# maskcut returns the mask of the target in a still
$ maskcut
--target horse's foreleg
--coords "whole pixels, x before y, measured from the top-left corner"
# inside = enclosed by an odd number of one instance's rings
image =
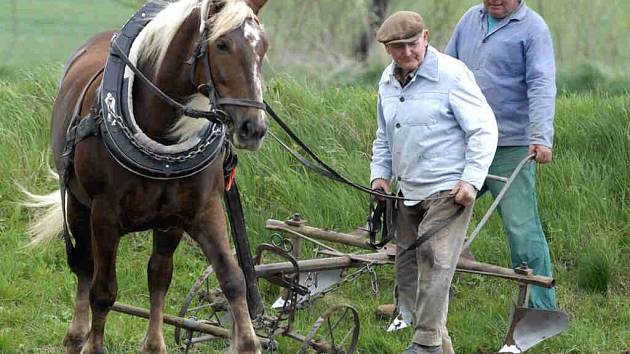
[[[88,339],[83,352],[87,354],[104,353],[104,331],[106,318],[109,311],[116,299],[117,291],[116,266],[116,253],[120,238],[120,232],[116,218],[111,209],[95,200],[92,205],[91,223],[92,227],[92,249],[94,260],[94,275],[90,292],[90,303],[92,315],[91,327]]]
[[[163,318],[164,298],[171,282],[173,266],[172,256],[180,241],[183,234],[182,229],[159,230],[154,228],[153,235],[153,248],[148,267],[148,282],[150,294],[150,317],[148,329],[142,345],[141,353],[166,353],[166,348],[163,335]]]
[[[220,286],[229,303],[233,318],[233,347],[237,353],[249,354],[260,353],[260,345],[255,333],[250,318],[246,298],[246,290],[244,277],[240,268],[231,253],[227,233],[227,229],[223,209],[220,203],[217,199],[210,208],[196,218],[190,235],[198,242],[204,253],[213,266]]]
[[[67,353],[71,354],[80,353],[90,329],[89,314],[89,294],[93,273],[93,262],[91,250],[90,210],[82,205],[70,194],[67,195],[67,217],[72,235],[75,241],[75,248],[68,261],[71,271],[76,274],[78,280],[73,319],[68,329],[65,337],[63,343]]]

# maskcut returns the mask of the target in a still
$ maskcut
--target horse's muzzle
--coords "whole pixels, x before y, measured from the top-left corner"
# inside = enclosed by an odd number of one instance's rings
[[[259,149],[266,134],[268,127],[263,115],[258,116],[244,117],[238,121],[234,134],[234,143],[237,148],[245,149],[255,151]]]

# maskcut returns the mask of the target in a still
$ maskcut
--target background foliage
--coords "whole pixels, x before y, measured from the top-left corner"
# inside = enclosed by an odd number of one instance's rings
[[[545,16],[554,34],[562,94],[557,100],[555,162],[538,170],[539,198],[545,232],[550,244],[558,286],[559,306],[572,316],[569,331],[538,346],[532,352],[557,353],[618,353],[630,350],[630,262],[629,196],[630,122],[627,73],[628,35],[629,2],[623,1],[528,1]],[[30,215],[16,204],[20,197],[15,182],[41,194],[56,189],[56,183],[45,178],[50,161],[49,142],[50,112],[63,62],[90,35],[105,28],[118,27],[132,14],[135,0],[104,1],[32,0],[0,1],[0,182],[0,239],[3,245],[0,266],[0,353],[62,353],[61,341],[70,320],[76,281],[66,264],[62,241],[42,249],[28,250],[21,247],[29,240],[24,230]],[[266,67],[266,97],[324,159],[354,179],[367,183],[371,144],[375,127],[375,81],[387,60],[376,45],[365,65],[353,61],[351,48],[364,23],[367,0],[271,0],[261,16],[273,41]],[[266,218],[284,219],[297,210],[313,225],[347,231],[365,222],[366,197],[308,172],[270,139],[258,153],[241,153],[238,181],[242,192],[250,235],[254,243],[269,241],[270,233],[263,228]],[[455,279],[456,297],[451,303],[449,327],[458,353],[486,353],[496,350],[504,335],[510,303],[516,289],[511,283],[477,276],[461,275]],[[373,295],[368,278],[324,298],[313,310],[299,313],[299,328],[306,330],[328,304],[343,302],[355,304],[362,314],[361,353],[400,353],[412,335],[407,331],[385,334],[386,323],[372,315],[376,304],[390,301],[393,276],[390,267],[378,270],[380,292]],[[126,236],[121,244],[118,263],[119,301],[148,307],[145,267],[151,250],[150,238],[143,233]],[[392,0],[390,12],[402,8],[420,10],[432,31],[432,44],[442,49],[460,15],[476,1],[430,1]],[[177,313],[184,295],[207,264],[198,249],[184,241],[176,254],[174,279],[167,301],[167,313]],[[144,334],[146,321],[112,313],[107,326],[106,345],[110,353],[136,352]],[[507,267],[510,263],[500,221],[494,216],[473,246],[478,259]],[[477,204],[473,225],[491,202],[485,197]],[[298,352],[295,343],[282,341],[282,353]],[[167,343],[171,352],[177,352],[168,326]],[[278,126],[272,125],[272,131],[282,136]]]
[[[328,83],[344,80],[353,81],[368,71],[378,71],[388,61],[381,46],[374,45],[367,63],[359,64],[353,59],[353,50],[360,34],[366,28],[368,10],[372,0],[271,0],[263,10],[261,17],[272,40],[266,72],[272,74],[290,71],[295,76],[301,77],[305,74],[311,74]],[[627,89],[629,71],[626,63],[630,62],[630,41],[626,40],[630,26],[630,2],[623,0],[598,1],[588,0],[528,0],[527,5],[539,12],[547,21],[553,36],[561,89],[589,89],[594,86],[621,93]],[[0,77],[10,75],[17,68],[27,65],[52,62],[63,63],[76,48],[94,33],[109,28],[119,28],[142,1],[136,0],[84,0],[80,1],[58,0],[3,0],[0,7]],[[427,27],[431,30],[430,41],[438,50],[444,48],[459,18],[471,6],[481,2],[477,0],[390,0],[388,13],[403,9],[419,11],[424,17]]]

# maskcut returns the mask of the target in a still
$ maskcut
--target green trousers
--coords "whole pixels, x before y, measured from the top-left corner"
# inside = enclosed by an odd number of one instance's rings
[[[535,173],[536,162],[527,162],[508,190],[498,207],[499,212],[506,230],[513,268],[526,261],[528,266],[533,269],[534,274],[546,276],[552,276],[552,269],[549,248],[543,232],[537,205]],[[528,155],[528,146],[516,146],[514,147],[498,147],[493,161],[490,167],[489,173],[495,175],[509,177],[521,160]],[[530,293],[529,308],[556,309],[556,296],[555,289],[533,286]],[[496,198],[505,183],[493,180],[486,180],[480,195],[487,189]]]

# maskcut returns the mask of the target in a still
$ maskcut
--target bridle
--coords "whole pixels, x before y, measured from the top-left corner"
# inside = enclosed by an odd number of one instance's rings
[[[207,19],[209,15],[209,6],[204,10],[200,10],[200,33],[194,50],[191,56],[186,63],[191,65],[190,78],[191,84],[197,87],[197,91],[209,98],[212,109],[223,116],[228,116],[220,107],[227,105],[256,108],[265,111],[267,106],[263,102],[255,100],[243,98],[225,98],[220,96],[213,82],[209,61],[207,40],[210,29]],[[199,61],[201,61],[205,77],[206,82],[200,85],[195,85],[195,75],[197,66]],[[257,17],[253,18],[259,23]]]
[[[94,122],[111,156],[123,167],[136,174],[147,178],[165,180],[187,177],[198,173],[215,160],[219,154],[232,148],[231,143],[226,139],[226,132],[234,128],[237,116],[231,116],[223,107],[236,106],[265,110],[266,106],[262,100],[234,97],[220,97],[212,79],[212,72],[209,62],[209,44],[207,39],[211,22],[207,22],[211,0],[201,2],[198,6],[201,24],[196,42],[192,43],[190,57],[186,56],[179,66],[189,62],[190,68],[184,67],[182,72],[188,76],[187,70],[191,70],[191,83],[184,79],[184,83],[194,95],[202,95],[208,98],[208,109],[199,110],[177,101],[159,88],[139,69],[137,63],[130,60],[133,56],[132,48],[136,39],[145,27],[162,8],[160,4],[153,2],[148,2],[138,11],[131,18],[112,39],[110,53],[103,72],[103,78],[99,90],[99,99],[96,103],[99,114],[85,121]],[[145,134],[135,122],[132,96],[134,83],[141,82],[159,100],[172,107],[176,116],[205,119],[210,122],[189,140],[171,145],[165,145]],[[249,16],[241,25],[242,27],[252,21]]]
[[[250,107],[265,111],[267,107],[265,102],[244,98],[221,97],[213,82],[208,53],[208,45],[207,40],[210,29],[207,19],[208,19],[210,6],[206,6],[205,9],[200,9],[200,33],[191,56],[185,63],[191,65],[191,73],[190,78],[191,84],[197,88],[197,92],[209,98],[209,111],[197,110],[182,104],[170,97],[159,88],[148,78],[143,74],[118,45],[114,37],[112,40],[112,53],[119,57],[132,72],[155,94],[166,103],[176,109],[177,113],[193,118],[205,118],[212,122],[225,125],[234,121],[227,112],[222,109],[225,106],[229,106]],[[199,61],[201,61],[206,83],[199,85],[195,84],[195,74]]]

